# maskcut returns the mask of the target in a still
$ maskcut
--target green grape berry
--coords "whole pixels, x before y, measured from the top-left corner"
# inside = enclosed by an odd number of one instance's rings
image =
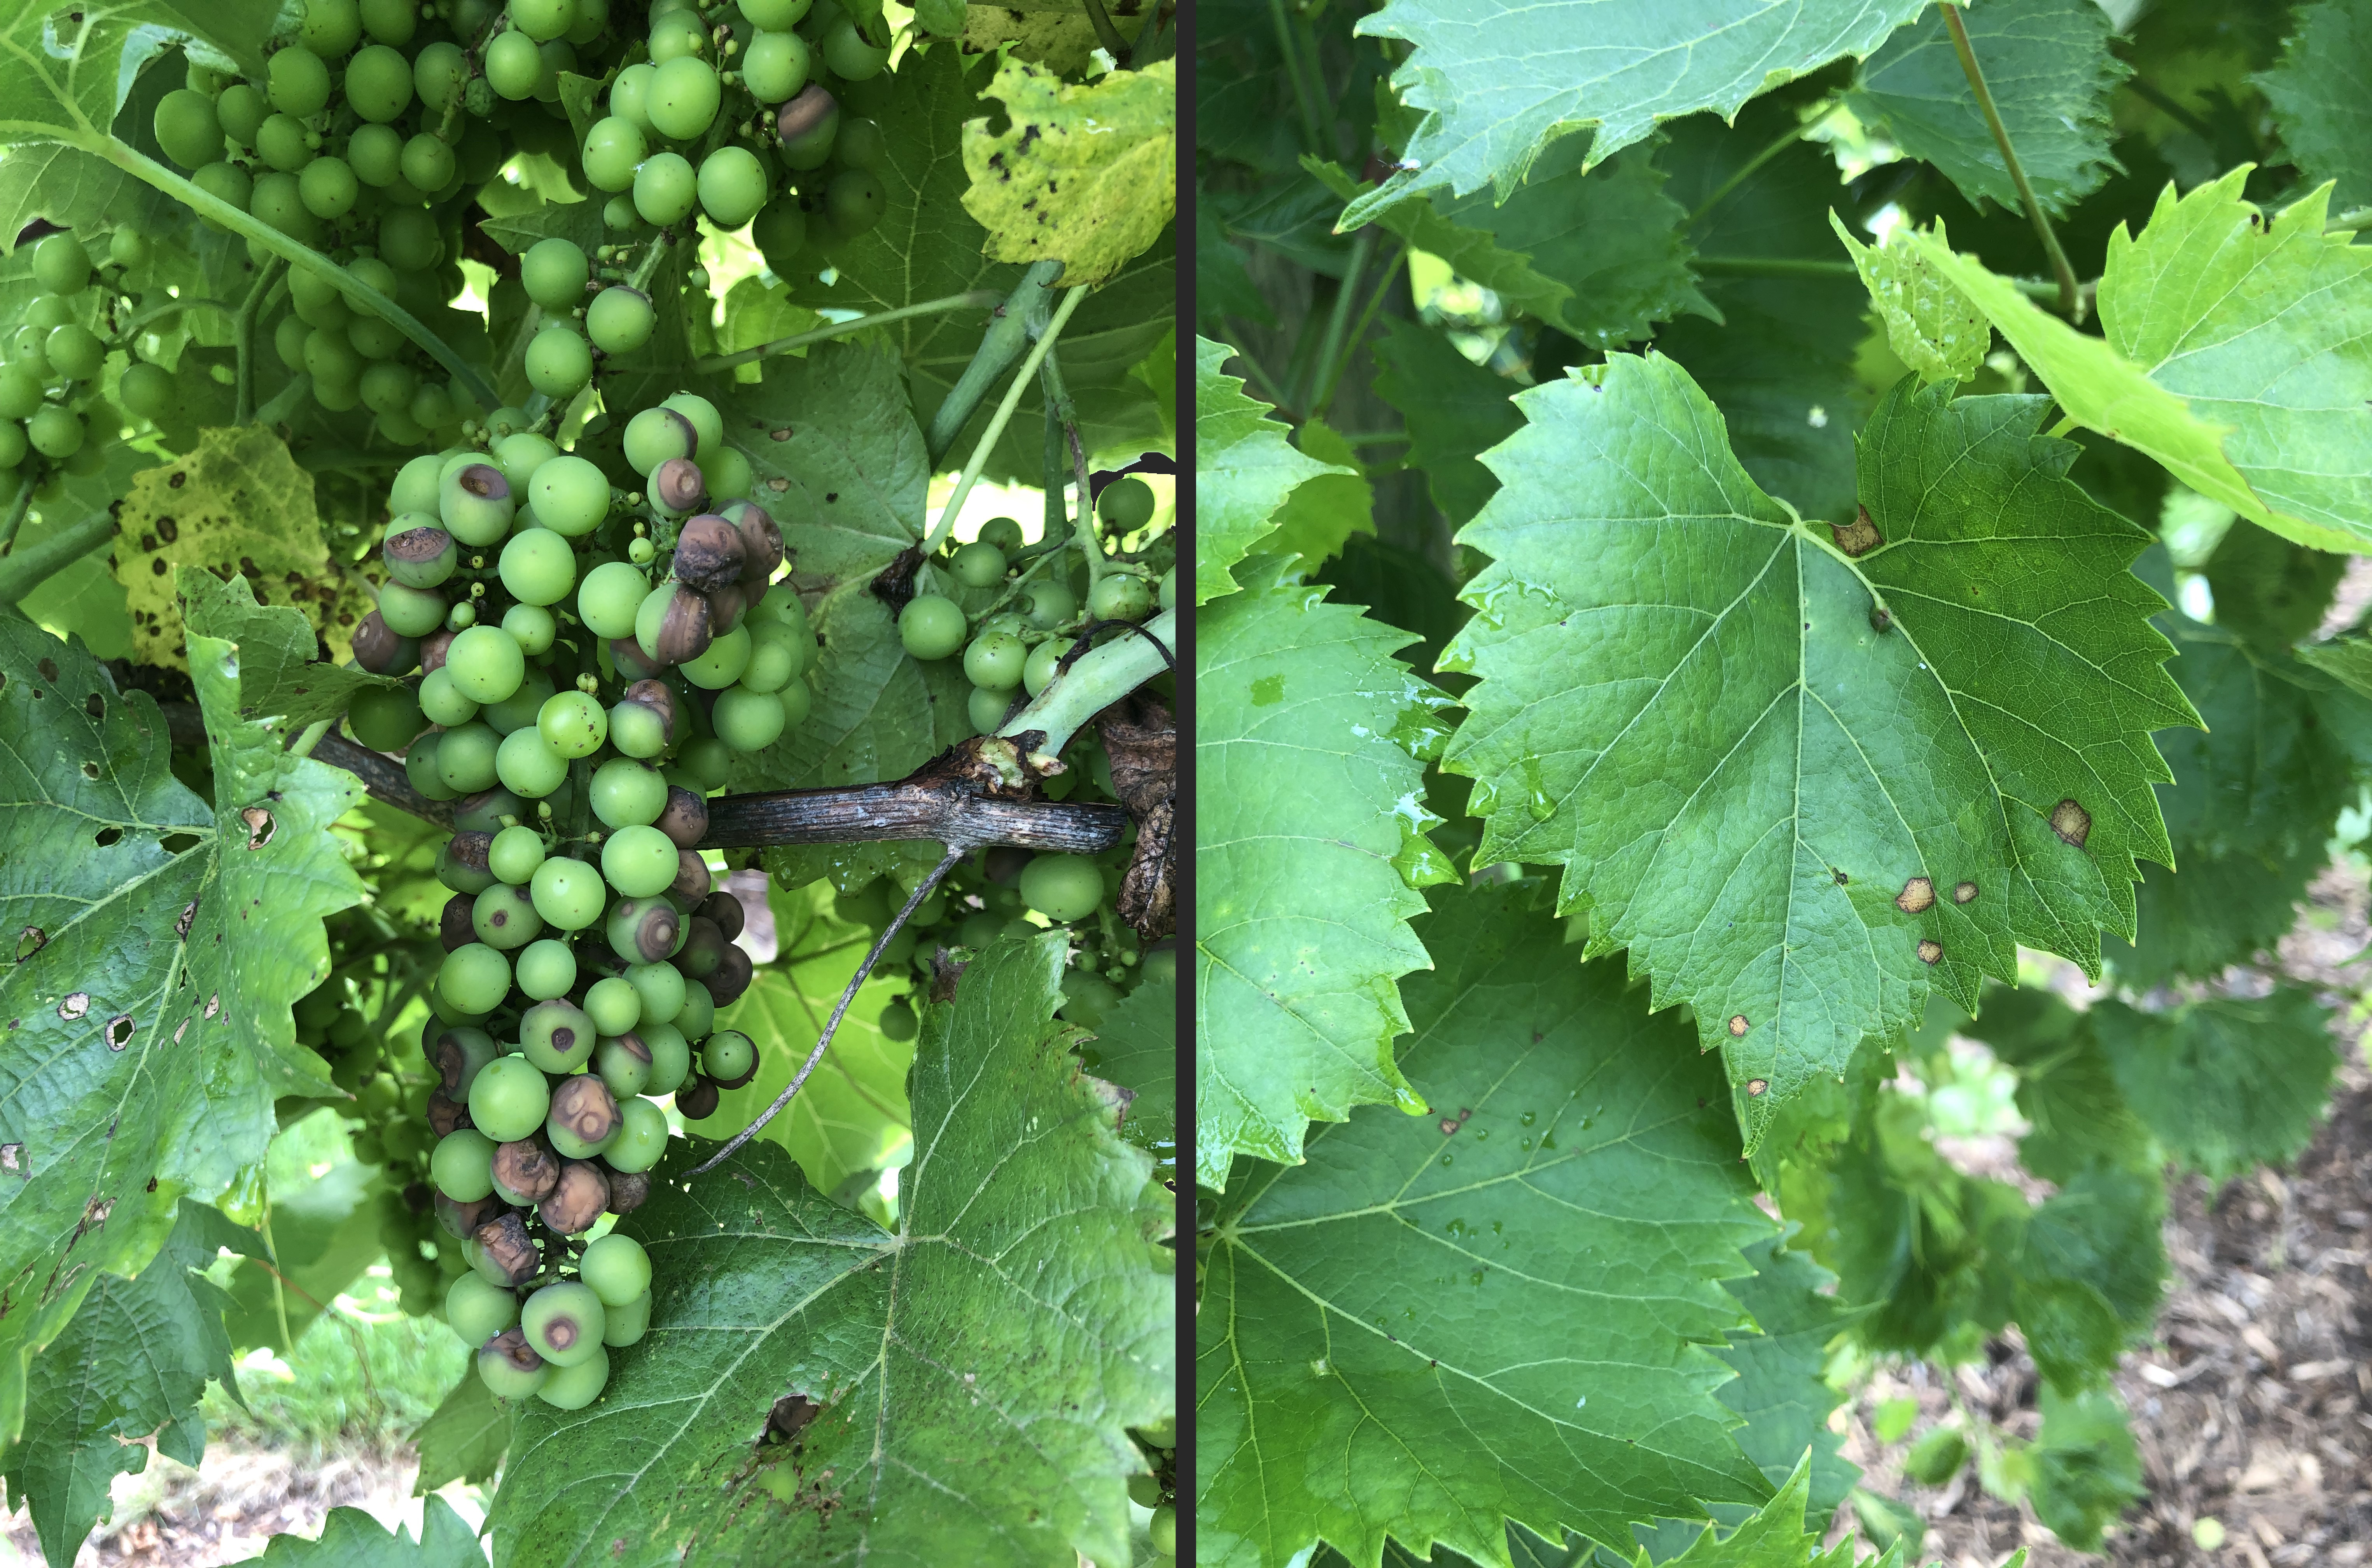
[[[601,851],[602,871],[610,885],[629,898],[647,897],[664,891],[675,881],[679,866],[677,845],[656,827],[630,824],[618,829],[606,839]]]
[[[588,863],[568,856],[552,856],[538,867],[530,881],[531,896],[538,912],[552,926],[570,931],[586,929],[598,923],[607,903],[607,891],[598,869]]]
[[[534,1391],[545,1402],[564,1411],[581,1410],[599,1397],[610,1376],[610,1364],[606,1351],[597,1342],[589,1357],[573,1365],[551,1365],[548,1376]]]
[[[467,1128],[455,1130],[438,1142],[431,1156],[431,1178],[436,1189],[457,1202],[472,1202],[491,1195],[494,1187],[491,1165],[494,1144],[482,1132]]]
[[[519,602],[544,607],[564,600],[575,585],[575,557],[566,539],[548,528],[529,528],[514,534],[502,550],[498,570],[503,585]]]
[[[448,650],[445,668],[450,672],[455,685],[461,692],[483,704],[505,700],[518,689],[525,676],[525,657],[517,642],[496,626],[474,626],[457,634]]]
[[[826,32],[820,49],[827,67],[837,76],[848,82],[863,82],[879,74],[889,62],[890,51],[886,46],[877,46],[864,37],[853,18],[843,17]]]
[[[1029,697],[1036,698],[1053,680],[1061,659],[1074,645],[1074,639],[1055,638],[1041,644],[1030,654],[1024,667],[1023,685]]]
[[[529,383],[540,392],[558,401],[572,398],[590,381],[593,368],[590,346],[573,326],[555,323],[542,328],[531,342],[525,356],[525,368]]]
[[[697,199],[697,177],[692,165],[678,153],[662,152],[644,160],[633,178],[633,194],[636,211],[645,221],[662,227],[679,224],[691,214]]]
[[[616,1305],[606,1304],[606,1319],[603,1342],[606,1348],[620,1348],[639,1342],[648,1330],[652,1300],[651,1293],[647,1290],[632,1301]]]
[[[574,454],[552,457],[535,469],[527,485],[529,511],[546,528],[568,538],[580,538],[593,531],[610,516],[610,485],[598,465]]]
[[[549,746],[532,725],[526,725],[503,737],[496,757],[496,775],[504,785],[524,797],[539,799],[552,795],[566,782],[568,760]]]
[[[622,1036],[633,1031],[640,1022],[642,1005],[640,993],[628,980],[620,976],[610,976],[595,982],[587,992],[583,1009],[601,1036],[607,1038]]]
[[[976,589],[990,588],[1003,582],[1008,569],[1007,560],[1004,552],[993,544],[975,540],[961,546],[954,552],[950,562],[950,568],[957,578],[965,587]]]
[[[1019,522],[1009,517],[992,517],[981,527],[977,536],[979,540],[993,545],[1009,557],[1020,550],[1025,542],[1025,536]]]
[[[587,180],[599,191],[621,193],[637,186],[637,172],[648,154],[643,131],[632,121],[615,114],[594,124],[587,134],[581,156],[581,166]]]
[[[765,169],[754,153],[743,145],[730,145],[715,149],[703,160],[696,178],[700,205],[710,220],[722,229],[734,230],[750,222],[765,204],[770,192]]]
[[[602,290],[587,308],[586,331],[593,344],[606,354],[626,354],[643,346],[652,335],[656,323],[656,311],[649,296],[635,289],[619,285]]]
[[[779,104],[793,99],[808,84],[813,70],[811,51],[806,41],[788,31],[760,31],[752,38],[741,60],[740,69],[744,87],[762,103]]]
[[[1157,508],[1157,500],[1151,487],[1142,479],[1134,475],[1123,475],[1107,486],[1097,499],[1097,514],[1118,532],[1127,533],[1142,528],[1150,521]]]
[[[1076,617],[1078,610],[1077,598],[1068,587],[1059,582],[1046,581],[1034,585],[1028,597],[1029,624],[1039,629],[1052,630],[1066,624]]]
[[[640,1004],[636,1025],[666,1025],[681,1012],[685,998],[685,981],[681,974],[670,962],[632,964],[622,978],[634,989]]]
[[[520,260],[520,279],[531,301],[548,311],[566,311],[582,303],[589,275],[589,263],[582,249],[567,239],[556,237],[542,239],[529,249]]]
[[[596,1050],[592,1068],[613,1097],[622,1103],[640,1094],[647,1085],[651,1063],[647,1049],[638,1038],[630,1033],[616,1037],[605,1037]]]
[[[547,1001],[565,996],[576,985],[578,967],[573,951],[564,942],[545,936],[522,950],[514,964],[514,984],[533,1001]]]
[[[543,922],[533,907],[530,895],[525,889],[499,881],[478,894],[472,912],[472,929],[480,941],[499,950],[509,951],[524,947],[541,935]]]
[[[366,689],[357,692],[348,707],[348,727],[358,742],[377,751],[396,751],[407,746],[429,724],[413,692],[402,687],[388,689]]]
[[[1102,903],[1105,889],[1102,873],[1090,858],[1069,854],[1039,854],[1023,868],[1018,888],[1026,903],[1052,921],[1065,923],[1085,918]]]
[[[152,119],[152,127],[160,147],[173,162],[186,168],[196,168],[222,157],[224,132],[214,99],[185,87],[168,92],[158,102]]]
[[[523,1055],[506,1055],[485,1064],[469,1089],[468,1101],[471,1121],[479,1132],[498,1144],[525,1138],[542,1126],[549,1113],[550,1091],[543,1073]]]
[[[527,885],[548,855],[543,840],[534,828],[520,824],[504,828],[496,832],[488,852],[488,867],[504,883],[517,886]]]
[[[567,34],[576,22],[576,0],[509,0],[507,10],[513,25],[539,43],[559,39]]]
[[[319,113],[328,104],[331,89],[331,72],[321,56],[300,45],[282,49],[271,57],[267,69],[267,96],[274,109],[301,119]]]
[[[976,687],[1008,693],[1020,684],[1029,650],[1018,636],[1008,631],[991,630],[973,639],[963,654],[963,668],[966,678]]]
[[[510,985],[510,965],[503,953],[480,942],[463,945],[446,956],[436,979],[438,993],[454,1006],[469,1016],[483,1016],[500,1005]]]
[[[825,191],[825,208],[838,232],[844,238],[852,238],[866,233],[878,225],[886,212],[886,192],[878,177],[868,170],[846,168],[832,177]]]
[[[548,1362],[562,1367],[576,1366],[600,1355],[604,1308],[597,1293],[582,1283],[564,1282],[544,1286],[529,1297],[521,1311],[521,1326],[531,1346]]]
[[[652,130],[647,112],[647,99],[651,82],[656,75],[656,66],[647,63],[638,63],[623,69],[612,84],[610,98],[610,115],[623,120],[644,134]]]
[[[519,1041],[525,1060],[545,1073],[562,1074],[575,1072],[590,1059],[599,1038],[596,1027],[585,1012],[564,1000],[541,1001],[525,1011],[519,1025]]]
[[[355,48],[362,34],[362,19],[357,0],[306,0],[299,37],[305,47],[324,59],[340,59]]]
[[[535,725],[544,743],[562,757],[571,759],[588,757],[599,750],[609,736],[609,716],[597,699],[585,691],[572,690],[557,692],[541,704]]]
[[[666,1114],[647,1098],[629,1098],[620,1108],[620,1127],[603,1152],[603,1158],[616,1170],[629,1174],[649,1169],[664,1155],[669,1132]],[[657,1093],[655,1078],[650,1092]]]
[[[714,67],[697,56],[685,55],[658,64],[648,92],[645,108],[656,132],[676,141],[690,141],[703,135],[714,122],[721,103],[721,85]]]
[[[963,645],[968,623],[961,609],[952,601],[937,595],[924,594],[915,596],[900,613],[899,621],[900,641],[909,656],[924,662],[948,657]]]
[[[641,1244],[631,1237],[614,1232],[591,1241],[578,1260],[581,1281],[607,1306],[623,1306],[649,1290],[653,1272],[647,1253]]]
[[[1100,579],[1089,592],[1089,615],[1099,620],[1141,621],[1153,612],[1156,596],[1154,587],[1144,578],[1133,575],[1115,573]]]
[[[443,1313],[449,1325],[468,1345],[476,1346],[518,1322],[519,1304],[513,1291],[491,1284],[473,1272],[458,1275],[447,1289]]]
[[[607,826],[613,829],[655,824],[666,807],[668,785],[663,774],[645,762],[630,758],[616,758],[603,763],[592,776],[589,800],[595,815]]]
[[[967,715],[975,732],[984,735],[994,735],[1002,725],[1006,714],[1013,705],[1017,692],[1010,689],[992,689],[974,687],[967,698]]]

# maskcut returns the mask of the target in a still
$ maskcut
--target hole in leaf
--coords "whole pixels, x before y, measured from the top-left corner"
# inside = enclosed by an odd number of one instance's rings
[[[95,691],[88,695],[84,705],[86,713],[95,720],[103,719],[105,712],[104,703],[101,694]]]
[[[87,778],[96,782],[101,775],[101,769],[96,761],[86,761],[81,766],[80,770]]]
[[[85,1016],[88,1010],[90,998],[87,993],[78,991],[71,993],[63,1000],[58,1008],[58,1015],[62,1019],[72,1020]]]
[[[128,1015],[119,1015],[110,1020],[106,1029],[106,1037],[111,1049],[120,1051],[127,1046],[135,1032],[134,1020]]]
[[[46,932],[41,927],[29,925],[22,929],[17,949],[15,962],[22,963],[47,944]]]
[[[202,841],[198,835],[186,832],[173,832],[163,835],[159,841],[162,848],[170,854],[178,855],[196,846]]]
[[[122,840],[124,831],[121,827],[110,826],[99,830],[94,835],[94,842],[99,847],[110,847]]]
[[[269,843],[276,829],[276,824],[270,811],[261,807],[250,807],[239,814],[250,829],[250,836],[246,847],[250,851],[259,849]]]

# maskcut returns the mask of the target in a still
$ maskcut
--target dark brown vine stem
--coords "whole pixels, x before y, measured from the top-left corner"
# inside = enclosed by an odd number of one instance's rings
[[[721,796],[709,801],[709,830],[700,848],[728,848],[921,840],[970,849],[997,844],[1071,854],[1095,854],[1119,843],[1128,820],[1126,811],[1114,806],[1024,799],[973,759],[977,740],[959,747],[896,783]],[[374,798],[424,819],[450,826],[451,805],[429,800],[412,787],[400,761],[332,733],[322,735],[310,756],[355,774]],[[203,719],[195,703],[162,704],[173,744],[185,747],[204,745]]]

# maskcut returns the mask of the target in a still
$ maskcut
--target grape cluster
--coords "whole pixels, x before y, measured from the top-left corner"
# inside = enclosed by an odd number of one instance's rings
[[[831,85],[868,80],[887,69],[890,54],[886,35],[877,38],[833,0],[747,0],[702,7],[688,0],[663,1],[651,10],[646,59],[622,69],[609,87],[606,116],[588,129],[579,157],[588,183],[611,196],[604,216],[613,229],[672,228],[697,210],[722,230],[753,224],[752,237],[778,274],[789,276],[810,240],[828,245],[869,230],[882,216],[887,201],[878,173],[887,156],[886,138],[877,122],[843,114]]]
[[[998,846],[961,863],[922,901],[885,950],[878,973],[911,981],[910,991],[886,1004],[878,1023],[887,1037],[901,1041],[915,1039],[919,1024],[918,1000],[930,987],[934,957],[942,948],[984,949],[1010,931],[1031,929],[1030,912],[1067,930],[1073,952],[1063,983],[1064,1018],[1090,1029],[1099,1027],[1113,1005],[1149,975],[1175,963],[1168,949],[1145,950],[1136,933],[1115,916],[1111,903],[1130,853],[1124,846],[1093,857]],[[879,934],[903,906],[905,895],[885,877],[834,898],[835,915]],[[1089,754],[1093,763],[1103,760],[1098,749]]]
[[[1148,567],[1117,560],[1086,594],[1086,615],[1080,613],[1084,573],[1060,574],[1068,540],[1024,549],[1021,527],[1011,517],[995,517],[982,526],[977,538],[924,564],[916,581],[942,572],[962,589],[1004,592],[986,611],[971,616],[950,593],[919,591],[900,613],[899,627],[902,646],[916,660],[932,661],[961,655],[962,672],[972,686],[968,714],[975,731],[994,735],[1018,701],[1038,695],[1052,680],[1083,621],[1140,621],[1174,603],[1174,571],[1155,579]],[[1150,487],[1134,476],[1122,476],[1098,497],[1098,512],[1116,534],[1125,536],[1151,520],[1157,503]]]
[[[439,1078],[418,1109],[436,1140],[427,1158],[437,1214],[470,1266],[448,1290],[448,1319],[475,1345],[487,1385],[506,1397],[529,1391],[573,1408],[599,1393],[609,1346],[632,1342],[647,1320],[647,1261],[622,1237],[580,1243],[604,1212],[623,1214],[641,1202],[669,1131],[659,1096],[696,1121],[757,1071],[753,1041],[713,1021],[750,982],[738,901],[716,889],[697,845],[734,753],[762,749],[807,714],[813,635],[792,587],[772,583],[786,553],[773,517],[745,498],[750,473],[706,400],[682,392],[633,416],[622,436],[636,490],[504,411],[487,421],[480,446],[413,459],[395,477],[382,555],[389,578],[355,638],[357,663],[378,673],[418,678],[356,695],[346,720],[363,745],[401,751],[413,787],[457,808],[436,872],[448,888],[426,1059]]]
[[[1173,1560],[1176,1553],[1176,1506],[1177,1503],[1176,1423],[1173,1415],[1153,1427],[1134,1430],[1132,1434],[1151,1467],[1152,1474],[1131,1476],[1127,1485],[1132,1501],[1152,1512],[1147,1527],[1149,1544],[1162,1561]]]
[[[489,0],[307,0],[296,36],[280,41],[261,80],[231,79],[192,64],[184,86],[160,99],[152,122],[158,146],[201,190],[344,264],[349,274],[426,320],[464,288],[459,264],[464,214],[476,189],[494,179],[514,150],[568,157],[574,146],[557,89],[561,72],[602,73],[619,41],[609,25],[608,0],[562,0],[506,7]],[[415,447],[483,412],[360,296],[301,267],[288,275],[289,313],[273,329],[274,348],[286,368],[309,375],[313,397],[332,412],[366,407],[385,438]],[[494,41],[524,37],[522,28],[541,33],[535,75],[523,92],[497,92],[485,58]],[[455,345],[466,357],[483,357],[483,342]],[[251,240],[249,253],[261,263],[266,251]]]
[[[122,420],[99,397],[100,379],[110,352],[130,351],[139,332],[132,309],[152,248],[146,238],[129,226],[111,231],[97,266],[83,238],[73,232],[50,233],[32,248],[31,269],[39,288],[23,319],[5,338],[5,363],[0,363],[0,474],[29,481],[48,499],[60,474],[98,472]],[[155,364],[134,359],[121,377],[116,395],[125,410],[148,420],[163,415],[175,401],[171,376]]]

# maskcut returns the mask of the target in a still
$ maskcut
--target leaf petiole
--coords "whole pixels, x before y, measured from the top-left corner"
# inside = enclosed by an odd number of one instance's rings
[[[994,309],[1005,297],[991,291],[970,291],[856,318],[776,340],[744,350],[696,360],[691,368],[701,375],[728,369],[770,356],[856,333],[864,330],[918,316],[969,308]]]
[[[2080,325],[2084,303],[2076,278],[2046,213],[2038,201],[2010,139],[1974,52],[1958,5],[1951,0],[1937,0],[1963,70],[2040,240],[2051,261],[2057,279],[2062,312]]]
[[[1065,290],[1064,297],[1019,369],[973,450],[956,488],[921,548],[924,556],[935,554],[948,536],[962,505],[1017,406],[1021,396],[1054,343],[1066,322],[1088,292],[1080,286]]]

